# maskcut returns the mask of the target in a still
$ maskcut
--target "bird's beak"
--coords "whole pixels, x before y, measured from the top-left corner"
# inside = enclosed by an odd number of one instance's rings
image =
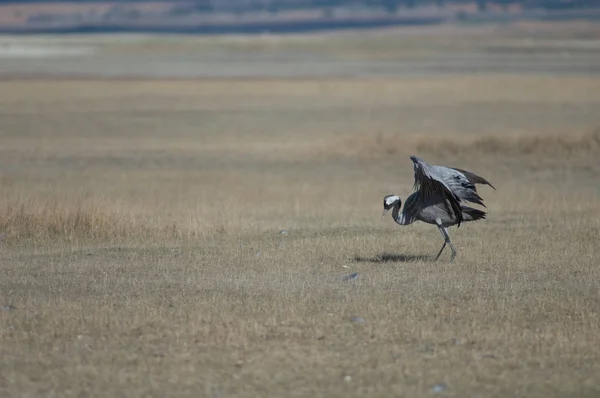
[[[382,222],[383,220],[383,219],[389,210],[390,209],[384,209],[382,213],[381,220]]]

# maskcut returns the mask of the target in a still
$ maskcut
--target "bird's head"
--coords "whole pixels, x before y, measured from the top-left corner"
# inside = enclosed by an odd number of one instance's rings
[[[383,207],[382,220],[388,211],[397,205],[399,207],[400,207],[402,202],[401,202],[400,198],[396,195],[386,195],[383,200]]]

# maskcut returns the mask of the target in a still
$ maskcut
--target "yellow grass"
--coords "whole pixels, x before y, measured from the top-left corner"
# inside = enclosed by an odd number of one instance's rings
[[[588,77],[484,76],[465,78],[414,79],[211,81],[13,81],[0,83],[0,303],[9,307],[0,310],[0,396],[191,396],[195,397],[312,396],[593,397],[600,393],[599,238],[600,79]],[[418,223],[404,228],[380,219],[383,195],[394,192],[405,199],[412,185],[411,155],[480,173],[497,187],[479,189],[488,207],[488,219],[449,230],[459,254],[454,264],[448,265],[449,252],[438,262],[430,261],[443,242],[433,226]],[[360,275],[355,282],[341,282],[340,277],[356,271]],[[448,387],[439,394],[431,389],[440,382]]]

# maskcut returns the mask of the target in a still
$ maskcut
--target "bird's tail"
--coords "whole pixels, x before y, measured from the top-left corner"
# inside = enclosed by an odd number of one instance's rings
[[[463,217],[463,221],[474,221],[487,218],[486,217],[486,212],[466,206],[462,205],[461,208]]]

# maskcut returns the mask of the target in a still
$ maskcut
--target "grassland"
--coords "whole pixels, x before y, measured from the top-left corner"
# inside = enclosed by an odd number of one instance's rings
[[[176,80],[21,79],[0,81],[0,305],[0,395],[4,397],[74,396],[149,397],[305,397],[420,397],[591,397],[600,395],[599,270],[600,228],[600,79],[590,76],[483,75],[473,76],[348,79]],[[404,228],[380,219],[383,195],[394,192],[405,199],[412,185],[411,153],[425,160],[472,170],[489,179],[498,189],[480,188],[489,210],[488,219],[449,230],[459,255],[453,264],[431,260],[443,242],[435,228],[421,223]],[[345,283],[340,277],[356,271],[359,278]]]
[[[466,76],[494,73],[500,75],[592,76],[600,74],[600,30],[597,23],[585,22],[553,23],[519,22],[514,24],[461,26],[450,24],[437,27],[410,27],[370,32],[361,31],[315,35],[202,36],[186,35],[138,35],[0,36],[0,75],[21,78],[47,76],[66,78],[94,78],[103,77],[127,79],[154,78],[277,78],[294,79],[305,77],[336,79],[340,77],[376,78]],[[40,59],[40,52],[48,55]]]

